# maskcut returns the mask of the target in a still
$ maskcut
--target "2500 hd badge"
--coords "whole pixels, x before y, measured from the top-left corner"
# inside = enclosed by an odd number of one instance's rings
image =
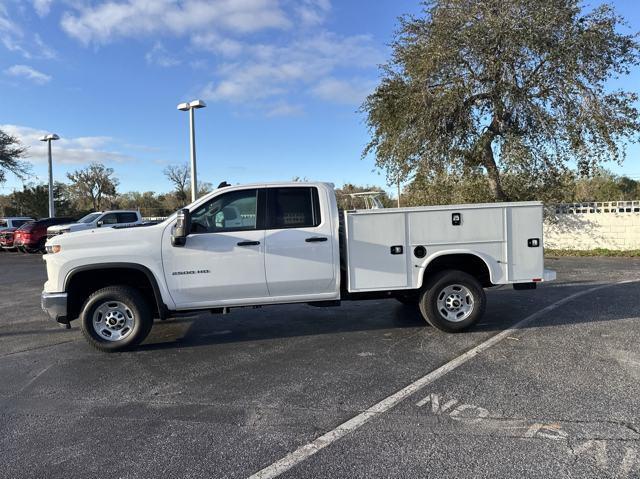
[[[204,274],[209,274],[211,270],[205,269],[201,270],[196,270],[180,271],[172,272],[172,276],[183,275]]]

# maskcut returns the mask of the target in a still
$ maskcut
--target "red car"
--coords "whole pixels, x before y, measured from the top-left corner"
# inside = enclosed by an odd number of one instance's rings
[[[14,247],[21,251],[31,253],[44,252],[44,246],[47,239],[47,228],[54,225],[70,223],[76,221],[72,218],[64,217],[57,217],[53,218],[47,218],[25,224],[19,228],[14,232],[13,243]]]

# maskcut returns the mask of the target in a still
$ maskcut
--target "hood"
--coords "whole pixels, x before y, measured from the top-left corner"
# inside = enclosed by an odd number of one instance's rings
[[[73,234],[64,234],[51,237],[46,244],[57,244],[61,246],[64,252],[69,248],[76,250],[106,251],[115,248],[122,248],[126,251],[132,250],[134,246],[144,243],[148,241],[155,245],[159,245],[164,225],[154,225],[142,228],[132,228],[118,229],[109,227],[85,229],[78,231]]]
[[[6,234],[9,233],[13,234],[17,229],[18,228],[12,227],[5,227],[0,229],[0,235]]]
[[[69,229],[70,231],[74,231],[80,229],[87,229],[91,224],[73,223],[54,225],[47,228],[47,232],[58,232],[65,229]]]

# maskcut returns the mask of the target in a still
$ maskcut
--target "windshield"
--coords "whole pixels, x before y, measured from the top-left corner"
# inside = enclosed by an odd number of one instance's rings
[[[91,213],[78,220],[77,223],[90,223],[97,219],[101,214],[102,213]]]

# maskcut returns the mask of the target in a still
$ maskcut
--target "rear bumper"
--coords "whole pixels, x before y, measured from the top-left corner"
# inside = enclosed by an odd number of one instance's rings
[[[50,319],[62,323],[68,323],[67,318],[67,293],[47,293],[43,291],[41,295],[41,308],[47,314]]]

